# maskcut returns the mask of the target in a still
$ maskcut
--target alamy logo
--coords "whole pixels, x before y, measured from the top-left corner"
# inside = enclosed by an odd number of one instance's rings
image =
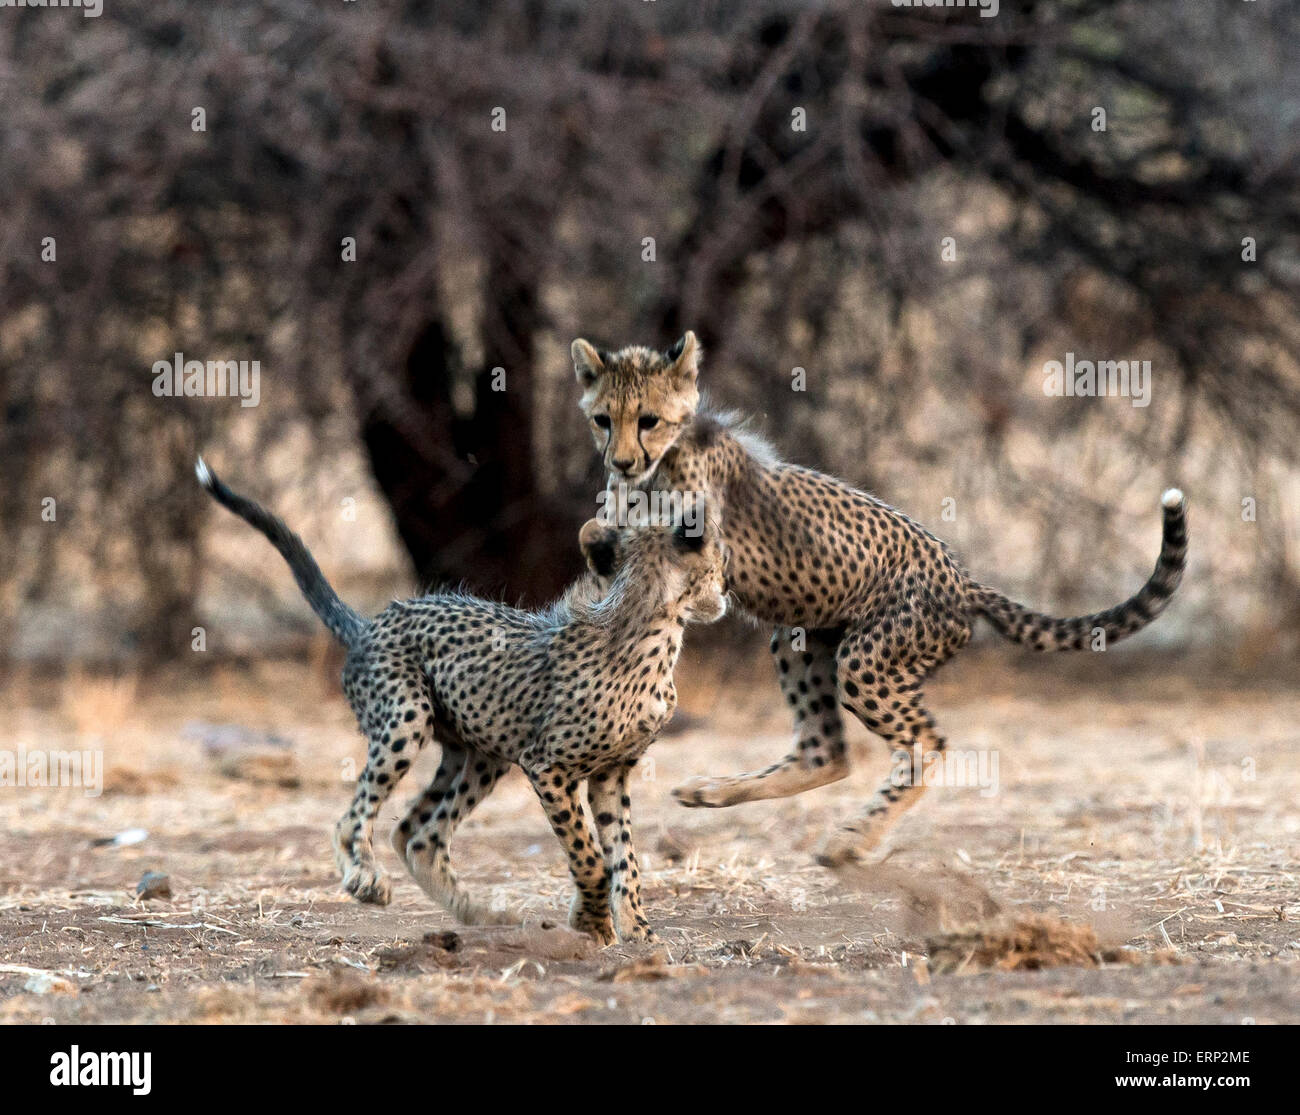
[[[1068,352],[1064,364],[1059,361],[1047,361],[1043,367],[1044,376],[1043,393],[1050,397],[1128,397],[1133,407],[1145,407],[1150,404],[1151,384],[1151,360],[1102,360],[1098,361],[1076,360],[1074,352]]]
[[[11,7],[40,8],[81,8],[84,18],[97,18],[102,14],[103,0],[0,0],[0,8]]]
[[[966,788],[978,788],[981,797],[994,797],[1000,790],[998,750],[959,750],[927,751],[918,743],[910,750],[901,747],[893,753],[890,780],[895,787],[934,786]]]
[[[239,397],[241,407],[256,407],[260,399],[260,361],[235,360],[186,360],[181,352],[176,352],[172,361],[160,360],[153,364],[153,395],[161,397]]]
[[[68,1052],[57,1052],[51,1055],[50,1085],[55,1086],[94,1086],[131,1087],[134,1095],[148,1095],[151,1091],[151,1052],[106,1052],[82,1051],[79,1046],[73,1044]]]
[[[607,525],[629,527],[680,525],[685,535],[694,538],[700,537],[704,529],[704,503],[702,494],[675,490],[663,491],[659,490],[647,491],[621,483],[615,490],[601,490],[597,496],[598,510],[597,517]]]
[[[916,8],[980,8],[980,17],[987,18],[995,17],[999,14],[1000,0],[892,0],[893,7]]]
[[[82,788],[86,797],[98,797],[103,791],[103,752],[95,749],[65,751],[61,750],[29,749],[22,743],[14,750],[0,749],[0,789],[37,787]]]

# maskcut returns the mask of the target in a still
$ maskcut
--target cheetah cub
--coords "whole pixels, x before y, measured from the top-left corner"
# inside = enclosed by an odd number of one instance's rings
[[[419,886],[465,924],[520,924],[520,914],[479,904],[460,886],[450,864],[449,845],[455,829],[488,795],[513,762],[524,771],[566,853],[576,889],[569,924],[605,942],[654,939],[641,905],[630,821],[629,772],[671,716],[677,702],[673,676],[686,622],[713,622],[725,614],[722,549],[716,528],[705,518],[694,531],[685,522],[620,530],[593,518],[578,536],[591,572],[546,611],[525,611],[453,591],[394,603],[370,621],[340,601],[302,541],[276,516],[231,490],[199,458],[198,481],[217,501],[263,533],[288,562],[299,587],[317,615],[347,650],[342,687],[370,747],[352,805],[334,828],[334,851],[347,891],[360,901],[386,905],[391,890],[372,853],[373,818],[423,747],[436,739],[442,758],[433,780],[394,831],[392,845]],[[590,832],[578,791],[583,781],[597,833]]]
[[[691,781],[673,792],[684,805],[718,807],[793,794],[842,779],[849,771],[841,707],[847,709],[903,759],[943,752],[946,744],[924,704],[922,686],[930,674],[968,643],[975,620],[982,617],[1007,639],[1040,650],[1076,650],[1125,638],[1152,622],[1166,607],[1183,575],[1188,543],[1185,499],[1176,488],[1163,493],[1163,541],[1155,568],[1143,588],[1122,603],[1092,615],[1060,619],[1037,612],[970,578],[946,545],[900,511],[837,478],[785,462],[732,416],[701,409],[698,382],[700,349],[691,331],[665,353],[636,345],[605,353],[579,338],[571,350],[585,414],[614,489],[632,488],[643,494],[698,493],[718,517],[727,553],[727,585],[740,611],[775,628],[771,644],[780,685],[796,721],[792,753],[760,771]],[[903,776],[883,782],[861,813],[828,840],[818,859],[830,865],[863,858],[877,848],[895,819],[919,798],[925,782]]]

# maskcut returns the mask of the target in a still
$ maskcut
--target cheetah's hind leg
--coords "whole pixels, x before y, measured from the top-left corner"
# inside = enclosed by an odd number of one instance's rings
[[[430,738],[429,718],[420,714],[427,706],[426,689],[417,673],[408,678],[399,678],[380,700],[374,700],[357,707],[358,720],[369,742],[366,766],[358,779],[352,805],[334,827],[333,841],[336,860],[342,872],[344,889],[360,902],[386,906],[390,900],[390,883],[375,861],[372,839],[374,818],[410,765],[413,758]]]
[[[446,908],[463,925],[522,925],[521,912],[476,901],[460,884],[450,861],[450,842],[459,824],[490,794],[501,777],[508,771],[510,764],[462,748],[444,747],[443,760],[434,779],[393,831],[392,844],[421,890]]]
[[[897,617],[907,614],[900,604],[890,631],[867,627],[848,634],[838,652],[845,706],[890,747],[893,768],[862,811],[830,836],[817,858],[820,864],[831,867],[880,857],[885,837],[897,821],[925,793],[926,781],[916,766],[942,756],[947,745],[923,703],[922,684],[927,675],[969,640],[969,626],[921,615],[909,623],[899,623]]]

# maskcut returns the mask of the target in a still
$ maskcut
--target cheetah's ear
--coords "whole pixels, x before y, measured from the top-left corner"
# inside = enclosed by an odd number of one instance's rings
[[[592,386],[600,374],[606,369],[601,356],[597,349],[584,339],[580,338],[572,342],[571,353],[578,382],[585,388]]]
[[[617,547],[618,533],[616,529],[598,519],[592,519],[585,522],[579,533],[579,543],[590,570],[599,577],[610,577],[615,573],[617,565]]]
[[[694,383],[697,378],[699,361],[702,355],[702,350],[693,331],[688,330],[665,354],[671,365],[670,372],[675,379],[683,380]]]
[[[673,519],[673,540],[678,549],[689,552],[700,553],[703,549],[708,535],[717,536],[717,524],[711,516],[712,504],[700,493],[689,492],[683,494],[682,511]]]
[[[693,523],[684,517],[676,523],[673,530],[673,541],[677,548],[686,552],[699,553],[703,550],[705,542],[705,528],[703,523]]]

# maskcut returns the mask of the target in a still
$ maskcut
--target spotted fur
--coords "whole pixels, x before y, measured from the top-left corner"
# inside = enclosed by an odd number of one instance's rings
[[[922,700],[924,678],[969,642],[974,619],[983,615],[1003,636],[1039,650],[1081,649],[1101,630],[1108,645],[1143,628],[1164,609],[1182,576],[1187,549],[1185,500],[1176,489],[1165,493],[1162,548],[1153,575],[1136,595],[1114,608],[1092,615],[1060,620],[1031,610],[967,576],[945,544],[902,513],[835,477],[786,463],[733,417],[700,410],[697,381],[700,349],[690,332],[670,352],[632,346],[609,354],[579,339],[572,347],[582,404],[613,486],[630,483],[644,489],[702,493],[720,517],[727,554],[727,585],[733,599],[749,615],[777,626],[770,643],[780,684],[795,717],[795,744],[788,757],[762,770],[732,777],[695,779],[673,792],[684,805],[715,806],[785,796],[841,779],[848,773],[841,705],[895,750],[941,752],[946,746]],[[892,779],[880,787],[863,812],[832,837],[819,858],[831,864],[861,857],[878,844],[889,827],[924,788]]]
[[[286,559],[311,607],[347,650],[342,687],[370,746],[352,805],[334,829],[334,851],[347,891],[360,901],[387,904],[391,886],[375,862],[371,835],[376,814],[421,750],[435,739],[442,747],[437,774],[393,832],[393,847],[420,887],[465,924],[518,924],[519,912],[492,908],[470,897],[452,871],[448,848],[456,827],[484,800],[513,763],[525,771],[567,856],[576,889],[569,924],[602,940],[649,940],[653,936],[640,902],[640,878],[631,832],[628,774],[675,710],[673,672],[687,621],[710,622],[724,614],[723,556],[715,527],[690,533],[681,524],[620,530],[591,519],[579,534],[591,573],[546,611],[529,612],[452,591],[394,603],[368,622],[337,597],[300,539],[276,516],[227,488],[200,459],[198,479],[216,500],[264,533]],[[579,791],[583,780],[596,831],[589,830]]]

